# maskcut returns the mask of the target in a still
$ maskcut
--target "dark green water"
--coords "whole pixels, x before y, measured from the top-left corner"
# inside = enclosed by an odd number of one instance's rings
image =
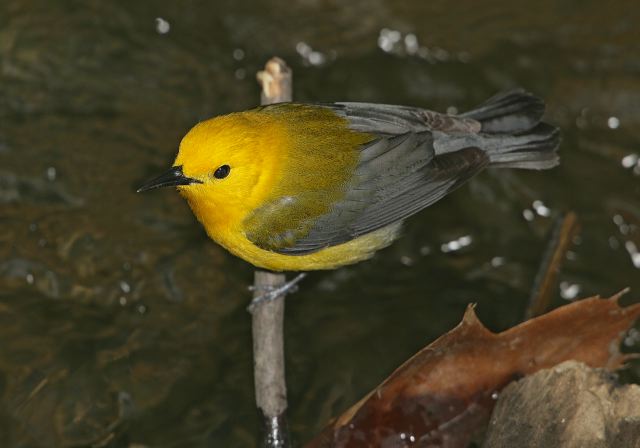
[[[294,69],[294,97],[300,101],[347,100],[414,104],[443,111],[452,106],[462,110],[503,89],[520,85],[548,99],[548,120],[563,128],[562,166],[547,172],[492,171],[485,174],[407,223],[403,238],[368,262],[331,272],[313,273],[287,304],[286,341],[291,427],[296,441],[308,440],[330,418],[360,398],[414,352],[456,324],[468,302],[477,302],[480,317],[492,330],[501,330],[519,321],[555,217],[564,209],[577,212],[583,229],[561,273],[556,305],[573,296],[608,295],[628,285],[640,292],[640,255],[633,256],[640,248],[640,34],[640,6],[635,2],[550,1],[514,2],[356,0],[352,1],[101,1],[3,0],[0,4],[0,447],[108,446],[143,447],[247,447],[255,445],[258,421],[254,410],[249,317],[245,310],[253,269],[210,242],[178,194],[167,190],[137,196],[133,188],[170,165],[181,137],[195,122],[213,115],[252,107],[259,99],[254,74],[272,54],[284,57]],[[458,250],[447,250],[451,241],[470,243]]]

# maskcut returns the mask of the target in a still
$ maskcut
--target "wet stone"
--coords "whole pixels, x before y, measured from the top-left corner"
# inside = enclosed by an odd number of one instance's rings
[[[583,364],[570,361],[527,377],[508,386],[501,393],[490,422],[483,448],[542,447],[587,448],[638,448],[640,444],[640,385],[618,385],[611,374],[603,370],[590,368]]]

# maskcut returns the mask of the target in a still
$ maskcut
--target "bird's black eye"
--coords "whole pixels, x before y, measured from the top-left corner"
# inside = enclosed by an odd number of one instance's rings
[[[229,175],[230,171],[230,166],[225,164],[216,169],[214,173],[214,177],[218,179],[222,179],[227,177]]]

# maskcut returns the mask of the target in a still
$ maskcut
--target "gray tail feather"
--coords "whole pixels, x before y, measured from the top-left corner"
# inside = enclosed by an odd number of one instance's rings
[[[485,102],[477,108],[462,114],[460,116],[477,120],[481,123],[482,148],[488,153],[492,166],[531,169],[545,169],[555,167],[559,162],[557,151],[560,141],[560,132],[557,128],[541,121],[545,108],[544,101],[521,89],[516,89],[496,95]]]

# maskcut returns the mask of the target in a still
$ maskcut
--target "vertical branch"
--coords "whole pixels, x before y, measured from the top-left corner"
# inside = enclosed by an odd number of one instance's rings
[[[290,446],[286,416],[287,403],[284,360],[283,324],[284,320],[285,294],[275,299],[261,302],[251,309],[252,321],[255,395],[257,407],[263,419],[264,431],[262,446],[268,448],[284,448]],[[262,87],[261,100],[262,105],[292,100],[292,72],[282,59],[274,57],[265,64],[265,70],[258,73],[257,78]],[[258,297],[285,284],[286,279],[284,274],[256,270],[254,278],[254,297]]]
[[[525,314],[525,321],[545,313],[548,309],[556,283],[558,273],[574,237],[578,231],[579,226],[577,216],[574,212],[570,211],[558,218],[556,223],[543,260],[538,271]]]

